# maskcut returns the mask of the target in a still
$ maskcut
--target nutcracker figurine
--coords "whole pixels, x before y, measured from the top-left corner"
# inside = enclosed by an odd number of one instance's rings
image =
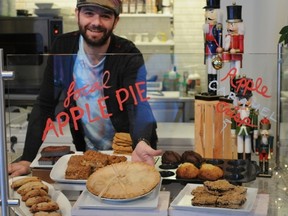
[[[259,135],[257,140],[256,141],[256,154],[259,155],[259,161],[260,171],[260,175],[263,174],[268,175],[269,173],[269,161],[271,157],[273,154],[273,144],[274,136],[272,136],[270,131],[271,127],[271,126],[270,122],[268,118],[264,117],[260,122],[260,135]],[[264,163],[265,165],[264,170],[263,167]]]
[[[209,95],[216,95],[217,91],[217,70],[213,67],[212,60],[216,57],[218,53],[222,52],[222,28],[220,6],[220,0],[207,0],[207,5],[204,7],[205,11],[205,24],[203,25],[203,29],[205,44],[205,64],[207,65],[208,75],[208,91]],[[210,84],[212,86],[209,88]]]
[[[232,122],[231,127],[231,134],[232,138],[237,136],[236,143],[237,141],[237,147],[238,159],[244,159],[251,160],[251,152],[254,143],[254,139],[256,140],[258,136],[258,112],[253,108],[251,106],[252,91],[245,88],[247,87],[237,86],[237,82],[244,83],[242,82],[249,83],[251,86],[250,78],[248,78],[239,76],[233,79],[232,84],[231,90],[237,95],[234,101],[234,109],[235,113],[231,119]]]
[[[224,52],[223,50],[222,58],[224,62],[230,62],[230,68],[234,68],[234,66],[237,70],[237,74],[239,73],[240,69],[241,67],[242,69],[242,55],[244,52],[244,26],[243,21],[241,16],[242,10],[242,6],[238,5],[237,6],[235,2],[233,5],[227,6],[227,35],[225,35],[224,44]]]

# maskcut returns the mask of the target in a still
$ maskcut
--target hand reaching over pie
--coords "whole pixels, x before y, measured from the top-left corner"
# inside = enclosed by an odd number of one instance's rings
[[[143,141],[140,141],[137,145],[133,152],[132,153],[132,161],[137,162],[142,161],[140,162],[144,162],[150,165],[154,166],[155,162],[154,158],[155,156],[159,156],[162,154],[162,150],[155,150],[148,145]]]

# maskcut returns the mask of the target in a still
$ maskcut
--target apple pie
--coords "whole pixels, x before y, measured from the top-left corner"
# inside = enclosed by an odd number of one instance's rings
[[[159,183],[161,179],[160,175],[156,168],[145,163],[141,162],[122,162],[120,163],[112,164],[97,170],[89,177],[87,181],[86,186],[89,192],[101,198],[116,199],[129,199],[138,197],[146,194],[153,190]]]

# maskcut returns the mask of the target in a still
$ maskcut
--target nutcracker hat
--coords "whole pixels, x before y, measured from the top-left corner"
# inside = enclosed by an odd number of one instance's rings
[[[242,22],[243,21],[242,18],[242,6],[240,5],[232,4],[234,5],[227,6],[227,20],[225,21],[233,23],[239,22]]]
[[[220,0],[206,0],[206,6],[202,8],[207,9],[220,9]]]
[[[260,122],[260,129],[263,130],[269,130],[271,128],[271,124],[268,118],[264,117]]]
[[[76,6],[77,8],[85,6],[96,6],[101,8],[104,9],[112,11],[118,16],[120,12],[121,8],[121,0],[77,0],[77,4]]]

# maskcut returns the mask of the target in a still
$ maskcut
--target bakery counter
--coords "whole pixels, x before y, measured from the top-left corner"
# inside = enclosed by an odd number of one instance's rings
[[[158,146],[159,149],[168,150],[174,150],[178,152],[183,152],[188,149],[194,149],[194,124],[189,122],[181,122],[177,123],[173,122],[159,122],[157,131],[158,133],[158,137],[159,141]],[[23,151],[27,127],[17,127],[11,128],[11,127],[6,129],[7,135],[7,140],[9,141],[11,137],[15,137],[17,141],[13,146],[14,154],[12,152],[11,147],[11,142],[7,142],[7,148],[11,154],[10,153],[10,157],[14,157],[21,155]],[[72,138],[70,132],[69,127],[65,127],[63,131],[63,135],[56,137],[54,133],[49,132],[45,141],[44,144],[72,144]]]

